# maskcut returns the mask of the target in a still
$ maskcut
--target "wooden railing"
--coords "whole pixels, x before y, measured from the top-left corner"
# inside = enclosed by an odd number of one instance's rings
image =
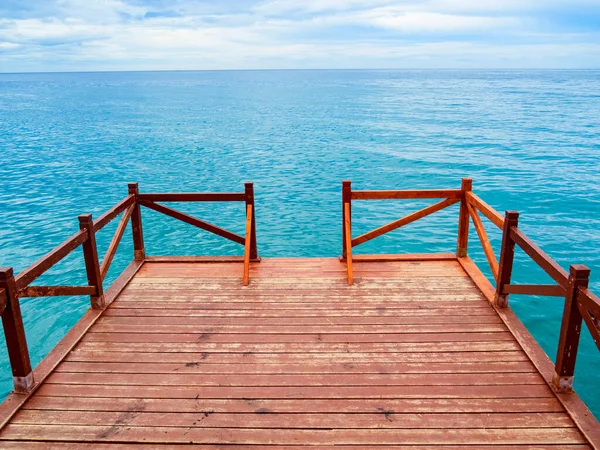
[[[131,221],[133,238],[134,252],[133,262],[140,263],[147,259],[145,252],[140,206],[144,206],[202,229],[244,245],[243,270],[243,284],[248,286],[250,261],[258,261],[254,207],[254,192],[252,183],[246,183],[244,193],[160,193],[140,194],[137,183],[130,183],[128,187],[128,195],[122,200],[94,221],[91,215],[79,215],[79,231],[16,276],[11,267],[0,267],[0,310],[13,377],[15,392],[25,393],[31,390],[34,385],[33,374],[25,334],[19,299],[26,297],[40,297],[90,295],[91,309],[100,310],[106,307],[103,283],[112,263],[128,223]],[[199,202],[226,202],[237,201],[246,203],[246,236],[241,236],[156,202]],[[82,247],[88,286],[44,286],[30,285],[38,278],[80,246]],[[96,234],[119,216],[122,215],[116,230],[101,263],[98,254],[96,240]]]
[[[462,190],[410,190],[362,191],[352,191],[351,181],[342,181],[342,238],[343,242],[341,260],[347,261],[348,279],[348,284],[353,285],[352,262],[352,248],[376,238],[382,235],[423,218],[461,201],[462,195]],[[398,199],[439,199],[443,200],[385,225],[354,238],[351,233],[351,213],[353,200],[375,200]]]
[[[352,191],[350,180],[342,183],[342,212],[343,222],[342,235],[343,243],[341,260],[347,262],[348,284],[353,284],[352,261],[352,248],[363,243],[445,208],[460,201],[456,257],[464,259],[467,255],[470,222],[473,223],[496,285],[494,304],[499,308],[507,308],[509,294],[518,294],[565,297],[565,302],[555,368],[554,388],[560,392],[571,392],[582,322],[586,323],[594,341],[600,350],[600,299],[588,289],[590,269],[583,265],[571,265],[569,273],[551,258],[518,228],[519,212],[507,210],[504,217],[472,192],[472,179],[463,179],[459,190]],[[426,208],[355,238],[351,234],[351,200],[414,199],[440,198],[445,199]],[[554,280],[556,284],[511,284],[515,246],[519,247]],[[480,213],[502,231],[502,242],[498,261],[482,221]],[[376,261],[371,258],[365,260]]]

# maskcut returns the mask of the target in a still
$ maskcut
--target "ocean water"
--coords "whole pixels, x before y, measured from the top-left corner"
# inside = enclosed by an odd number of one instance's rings
[[[261,256],[337,256],[341,251],[340,180],[351,179],[355,189],[459,188],[461,177],[473,177],[474,191],[501,212],[510,208],[521,212],[520,227],[565,268],[576,262],[591,267],[591,287],[600,293],[600,71],[406,71],[248,71],[43,74],[0,74],[0,263],[19,272],[78,229],[77,215],[88,212],[97,216],[127,194],[127,182],[138,181],[142,191],[242,191],[244,181],[255,182],[258,243]],[[37,364],[89,307],[87,297],[22,299],[26,330],[33,363]],[[455,251],[458,207],[453,207],[356,248],[358,253],[403,253],[450,252]],[[242,254],[242,247],[144,209],[143,216],[146,246],[149,254],[195,255]],[[560,298],[512,296],[510,305],[551,358],[555,357],[563,305]],[[574,385],[593,412],[600,418],[600,355],[587,331],[583,332]],[[353,204],[353,231],[359,234],[429,204],[425,202],[388,201]],[[240,233],[244,231],[243,205],[231,204],[176,205],[176,207]],[[40,283],[86,283],[80,249],[40,279]],[[522,251],[517,252],[514,281],[528,283],[551,282]],[[126,233],[108,278],[112,281],[132,257],[130,232]],[[0,395],[7,395],[12,385],[5,345],[0,346]],[[484,256],[472,227],[469,254],[489,274]],[[116,221],[98,235],[99,253],[104,254],[116,226]],[[499,254],[500,231],[485,221],[493,245]]]

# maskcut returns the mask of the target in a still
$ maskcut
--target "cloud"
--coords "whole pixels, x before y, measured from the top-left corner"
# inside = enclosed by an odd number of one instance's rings
[[[591,0],[480,0],[476,2],[461,0],[306,0],[299,2],[272,0],[193,1],[189,0],[3,0],[0,7],[0,71],[180,69],[331,67],[491,67],[597,67],[600,63],[600,5]]]

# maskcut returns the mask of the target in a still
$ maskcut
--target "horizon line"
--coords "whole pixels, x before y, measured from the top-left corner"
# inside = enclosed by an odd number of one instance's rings
[[[0,71],[0,75],[54,74],[80,74],[103,73],[143,73],[166,72],[242,72],[253,71],[257,72],[262,71],[596,71],[600,70],[600,66],[596,68],[529,68],[525,67],[521,68],[504,68],[500,67],[494,68],[477,67],[469,68],[434,68],[430,67],[418,68],[313,68],[259,68],[237,69],[136,69],[126,70],[118,69],[98,70],[36,71],[24,71],[6,72]]]

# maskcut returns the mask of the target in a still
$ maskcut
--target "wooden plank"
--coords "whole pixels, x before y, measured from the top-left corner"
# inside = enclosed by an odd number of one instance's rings
[[[243,282],[243,286],[248,286],[249,282],[250,258],[251,249],[252,229],[253,207],[251,204],[247,205],[245,242],[244,259]]]
[[[554,398],[492,398],[402,399],[217,399],[152,399],[69,397],[48,397],[37,395],[24,405],[23,410],[84,411],[100,411],[179,412],[183,413],[212,411],[216,413],[251,413],[261,412],[284,413],[380,413],[384,411],[398,411],[415,414],[430,413],[532,413],[564,412],[562,405]]]
[[[216,327],[208,325],[203,326],[189,325],[134,325],[112,324],[99,324],[94,330],[100,332],[140,333],[147,333],[151,327],[153,333],[213,333],[217,332],[223,334],[296,334],[300,333],[345,334],[357,334],[379,332],[371,325],[346,325],[324,326],[260,326],[254,325],[220,326]],[[503,324],[457,324],[453,325],[439,324],[437,325],[386,325],[385,330],[389,333],[434,333],[453,332],[457,333],[482,332],[497,332],[506,330]]]
[[[223,317],[218,319],[201,317],[161,317],[137,316],[134,320],[136,325],[176,325],[180,326],[191,325],[195,326],[208,325],[214,325],[216,330],[229,326],[263,326],[284,327],[297,325],[318,326],[328,327],[346,325],[379,325],[383,326],[396,325],[420,325],[423,321],[423,317],[388,317],[376,316],[368,317],[343,315],[337,317],[319,316],[307,317],[294,317],[290,318],[278,317],[265,317],[261,318],[255,317],[242,318],[236,317]],[[465,316],[449,317],[432,315],[427,318],[427,324],[431,325],[442,324],[502,324],[501,320],[496,315],[480,316]],[[128,325],[133,322],[129,317],[117,316],[105,316],[97,323],[101,325],[116,324]],[[378,332],[377,326],[372,328],[369,332]]]
[[[17,275],[15,277],[17,290],[19,291],[27,286],[53,266],[64,258],[80,245],[88,240],[88,235],[86,231],[80,230],[67,239],[53,250],[43,256],[30,266]]]
[[[457,199],[447,199],[442,201],[411,214],[371,231],[352,239],[352,246],[354,247],[380,236],[401,227],[432,214],[460,201]]]
[[[218,304],[212,305],[216,308],[202,308],[196,309],[192,307],[185,309],[156,309],[144,308],[138,304],[132,303],[130,308],[111,308],[104,313],[104,317],[207,317],[216,318],[235,317],[239,318],[250,317],[256,318],[293,317],[314,317],[318,318],[343,317],[369,317],[373,316],[382,317],[421,317],[426,319],[435,316],[437,321],[442,317],[454,316],[464,318],[464,312],[458,308],[412,309],[406,308],[398,308],[394,306],[382,304],[381,306],[374,305],[370,307],[366,306],[356,310],[350,305],[344,305],[345,308],[330,306],[320,304],[325,308],[311,309],[312,303],[308,302],[305,304],[301,303],[289,304],[298,308],[289,308],[270,309],[269,304],[251,303],[245,308],[239,307],[235,309],[220,309]],[[475,307],[468,313],[471,321],[473,316],[495,316],[495,312],[491,308]],[[257,306],[267,306],[261,309]]]
[[[598,296],[588,289],[583,289],[579,288],[577,294],[577,302],[584,308],[588,310],[597,317],[600,317],[600,299]]]
[[[188,311],[192,314],[208,316],[216,315],[229,316],[251,314],[280,316],[285,315],[303,316],[310,313],[310,307],[314,310],[316,314],[361,315],[367,316],[376,315],[385,315],[429,316],[438,313],[445,313],[449,315],[464,315],[464,308],[468,307],[475,315],[490,315],[490,310],[487,302],[479,298],[471,298],[467,297],[462,300],[458,300],[454,297],[446,302],[447,297],[441,296],[434,296],[425,299],[372,300],[364,302],[352,301],[345,302],[343,298],[335,298],[329,305],[319,301],[319,297],[299,297],[283,302],[276,302],[277,298],[269,297],[254,297],[245,299],[254,301],[242,302],[238,301],[227,304],[221,303],[215,299],[205,303],[197,299],[193,301],[186,297],[168,297],[161,302],[159,297],[152,297],[142,296],[143,301],[147,302],[145,308],[141,307],[140,303],[132,298],[122,299],[110,308],[110,315],[117,315],[119,310],[135,310],[148,316],[159,315],[157,310],[165,309],[170,313],[165,315],[178,316],[180,311]],[[227,297],[220,296],[220,300],[227,300]]]
[[[456,257],[463,257],[467,255],[468,249],[469,227],[469,219],[468,202],[466,198],[467,193],[472,190],[472,179],[468,178],[463,178],[461,184],[460,209],[459,214],[457,246]]]
[[[562,287],[558,285],[525,285],[521,284],[517,285],[513,284],[505,284],[502,289],[502,293],[505,295],[511,294],[526,295],[534,295],[545,296],[564,297],[566,294],[566,290]]]
[[[514,342],[499,341],[491,342],[467,342],[459,344],[450,342],[384,343],[367,343],[363,342],[355,343],[290,343],[268,344],[249,344],[243,343],[235,344],[202,342],[194,344],[174,343],[161,343],[150,346],[145,343],[119,343],[83,342],[78,346],[78,350],[85,351],[101,351],[131,353],[137,352],[160,353],[197,353],[201,352],[222,353],[287,353],[291,352],[312,353],[324,353],[370,352],[374,353],[435,352],[484,351],[512,351],[520,349]],[[298,334],[298,330],[289,332]]]
[[[443,386],[448,385],[455,386],[466,385],[470,386],[483,385],[527,385],[544,384],[543,379],[536,373],[480,373],[474,374],[466,373],[424,373],[362,374],[320,374],[317,378],[311,374],[245,374],[241,376],[237,374],[208,374],[204,373],[168,374],[162,374],[159,378],[152,374],[129,373],[125,378],[121,374],[105,373],[73,373],[55,372],[46,379],[45,384],[75,384],[79,385],[94,384],[141,386],[259,386],[267,387],[288,386],[312,387],[317,386]]]
[[[127,444],[113,443],[55,442],[18,441],[3,441],[2,446],[6,449],[29,450],[144,450],[158,450],[155,444],[131,443]],[[518,450],[590,450],[589,446],[580,444],[568,445],[536,444],[538,445],[520,445]],[[378,446],[360,445],[361,450],[419,450],[430,449],[432,446],[376,445]],[[219,444],[214,445],[208,444],[192,444],[186,443],[185,450],[230,450],[244,448],[235,444],[231,446]],[[356,446],[336,445],[313,445],[310,450],[356,450]],[[515,446],[491,445],[478,445],[477,450],[514,450]],[[298,445],[269,445],[269,450],[298,450]],[[181,450],[181,444],[160,444],[159,450]],[[439,450],[464,450],[464,446],[453,446],[443,445]]]
[[[4,290],[6,298],[5,308],[1,317],[4,334],[12,375],[15,392],[19,394],[25,394],[33,388],[34,380],[22,315],[14,273],[12,268],[6,267],[0,267],[0,286]]]
[[[243,256],[147,256],[145,260],[146,263],[170,263],[168,264],[177,263],[229,263],[243,263],[244,259]]]
[[[352,252],[352,237],[351,224],[350,203],[344,203],[344,209],[345,213],[344,215],[345,243],[345,248],[347,275],[347,279],[348,285],[353,285]]]
[[[540,384],[518,385],[493,385],[459,386],[448,385],[436,386],[312,386],[308,387],[288,386],[279,386],[266,389],[262,386],[204,386],[200,387],[184,386],[167,386],[95,385],[58,384],[44,383],[38,391],[39,395],[56,397],[135,398],[148,399],[153,398],[176,399],[213,399],[217,398],[230,399],[386,399],[410,398],[417,399],[431,398],[435,399],[462,398],[554,398],[553,392],[546,385]]]
[[[135,196],[130,194],[95,220],[93,226],[94,232],[98,232],[114,219],[116,217],[129,207],[135,203]]]
[[[351,222],[352,200],[352,192],[351,181],[347,180],[342,180],[342,212],[341,210],[342,217],[342,254],[340,260],[344,261],[347,256],[347,247],[346,245],[348,238],[346,234],[346,203],[348,206],[348,215]]]
[[[530,362],[500,362],[452,363],[399,363],[395,362],[363,363],[359,361],[354,363],[336,363],[313,361],[297,364],[276,363],[268,364],[214,364],[199,362],[195,362],[183,364],[161,363],[108,363],[86,362],[71,362],[67,361],[58,366],[55,372],[75,373],[164,374],[179,373],[225,374],[229,373],[242,374],[387,374],[414,373],[448,373],[452,374],[469,373],[538,373]]]
[[[146,302],[146,308],[151,309],[162,308],[178,309],[227,311],[244,310],[268,311],[285,310],[306,310],[310,308],[321,310],[356,311],[361,315],[363,310],[415,310],[422,309],[424,314],[429,315],[430,310],[440,309],[441,305],[447,310],[452,310],[468,308],[478,311],[489,307],[486,301],[476,297],[466,297],[447,296],[434,294],[427,297],[393,298],[372,298],[368,300],[361,301],[351,297],[339,296],[333,297],[330,301],[331,305],[323,302],[323,296],[307,295],[284,299],[278,296],[249,296],[242,299],[238,297],[222,295],[216,295],[209,300],[187,296],[150,296],[145,294],[140,297],[134,296],[120,297],[120,302],[111,309],[140,309],[139,297]],[[237,299],[229,304],[222,303],[233,298]],[[462,315],[459,310],[453,315]]]
[[[254,187],[252,182],[246,182],[244,184],[245,192],[244,190],[246,206],[252,206],[252,215],[250,228],[249,232],[250,238],[250,260],[255,261],[260,260],[258,253],[257,247],[256,226],[256,215],[254,191]]]
[[[139,199],[139,195],[140,195],[138,183],[128,183],[128,192],[135,197],[135,202],[131,216],[131,226],[134,250],[134,259],[138,261],[143,261],[146,255],[144,241],[142,223],[141,209]]]
[[[272,412],[227,414],[217,413],[209,410],[204,414],[179,412],[167,413],[136,412],[125,415],[120,411],[103,412],[99,411],[88,412],[50,411],[20,411],[11,423],[25,425],[41,425],[108,426],[116,424],[129,427],[153,427],[158,425],[162,427],[195,428],[299,429],[430,429],[535,428],[573,428],[573,423],[566,413],[496,413],[490,414],[472,413],[450,414],[409,414],[386,409],[377,413],[365,414],[358,413],[350,414],[331,413],[321,414],[276,413]]]
[[[120,442],[164,442],[260,445],[298,444],[300,442],[304,445],[342,444],[346,445],[381,444],[436,444],[473,445],[493,443],[508,445],[551,443],[556,444],[586,444],[581,435],[575,428],[527,428],[505,429],[386,429],[352,430],[344,429],[318,430],[216,428],[134,427],[116,425],[108,426],[73,426],[25,425],[9,424],[3,432],[3,439],[17,439],[97,442],[99,440],[116,440]]]
[[[124,290],[134,277],[138,271],[143,265],[145,261],[134,260],[128,264],[128,265],[124,270],[117,278],[108,288],[105,293],[106,304],[109,305],[120,296],[121,292]]]
[[[503,293],[503,288],[511,283],[514,260],[515,247],[515,243],[511,236],[510,229],[518,226],[519,213],[515,211],[506,211],[503,227],[502,240],[500,258],[498,277],[496,277],[496,290],[493,302],[496,306],[504,308],[508,307],[509,295]]]
[[[5,311],[7,304],[7,300],[6,289],[4,288],[0,288],[0,314],[1,314]]]
[[[474,207],[490,220],[490,221],[500,229],[503,229],[504,223],[504,219],[500,213],[499,213],[480,198],[472,192],[467,192],[466,195],[469,204]]]
[[[91,214],[78,216],[80,229],[87,232],[89,238],[82,245],[84,259],[87,278],[89,286],[95,287],[95,293],[90,296],[91,307],[94,309],[103,309],[105,305],[105,300],[98,256],[93,222]]]
[[[181,278],[201,278],[220,275],[224,276],[235,277],[237,273],[236,265],[228,264],[227,261],[243,262],[243,257],[165,257],[167,262],[154,261],[157,257],[151,257],[137,277],[163,277],[176,274]],[[417,255],[407,254],[405,255],[354,255],[365,259],[365,263],[375,259],[381,259],[377,265],[363,264],[355,264],[359,267],[371,272],[382,270],[386,272],[390,272],[389,277],[393,277],[403,273],[410,273],[418,277],[426,277],[428,271],[448,272],[452,275],[459,273],[465,274],[457,263],[455,254],[437,254]],[[335,273],[344,273],[344,268],[337,258],[312,258],[308,261],[298,258],[269,258],[263,260],[261,265],[252,266],[257,276],[271,278],[285,272],[293,275],[300,271],[320,274],[323,270],[330,278]],[[214,263],[209,265],[196,263],[205,261]],[[177,264],[172,264],[168,258],[172,258]]]
[[[456,261],[456,255],[449,253],[440,253],[438,254],[390,254],[388,255],[384,254],[368,255],[360,254],[362,255],[354,255],[354,262],[358,263],[369,262],[375,262],[379,263],[384,262],[393,262],[416,261]]]
[[[581,310],[581,306],[579,303],[579,311],[583,319],[587,326],[592,339],[600,351],[600,326],[598,318],[592,314],[591,314],[589,310],[585,309]]]
[[[143,193],[139,194],[140,201],[151,202],[244,202],[246,199],[245,193],[231,192],[224,192],[222,193]]]
[[[567,291],[564,307],[555,366],[555,374],[553,382],[554,388],[560,392],[572,392],[573,388],[572,385],[582,325],[582,316],[577,305],[577,298],[579,289],[588,289],[590,270],[586,265],[571,265]]]
[[[19,298],[32,297],[64,296],[97,295],[97,288],[94,286],[28,286],[18,292]]]
[[[146,333],[105,333],[92,330],[84,337],[83,342],[145,342],[149,344],[154,342],[189,343],[204,341],[215,343],[235,343],[242,342],[254,344],[261,343],[286,343],[331,342],[335,343],[366,342],[452,342],[456,343],[464,342],[513,341],[512,336],[507,332],[473,333],[422,333],[404,334],[382,333],[346,334],[324,334],[320,333],[312,334],[233,334],[199,333],[180,334],[154,333],[150,330]]]
[[[104,280],[107,274],[120,242],[125,231],[128,223],[135,209],[136,205],[134,204],[129,207],[124,213],[118,225],[114,235],[109,245],[100,267],[100,271],[102,280]]]
[[[244,245],[244,237],[231,232],[227,230],[196,218],[187,214],[182,213],[174,209],[159,204],[144,200],[140,200],[141,205],[158,212],[174,218],[196,227],[230,240],[239,244]],[[141,197],[144,194],[140,194]]]
[[[304,352],[288,353],[226,353],[204,352],[168,353],[140,352],[130,353],[103,351],[89,351],[77,349],[66,357],[65,361],[93,362],[104,362],[113,363],[118,362],[141,363],[168,363],[196,365],[202,363],[237,364],[291,364],[304,363],[308,360],[317,362],[340,363],[347,363],[352,364],[357,362],[368,363],[394,362],[398,364],[405,363],[424,363],[428,362],[447,363],[504,362],[519,362],[528,361],[527,357],[521,350],[499,351],[479,351],[386,353],[354,352],[330,352],[308,353]]]
[[[493,276],[495,280],[498,280],[499,270],[499,265],[488,237],[482,222],[478,214],[476,209],[469,205],[467,205],[468,212],[472,220],[481,244],[485,255],[489,265]]]
[[[580,286],[577,292],[577,306],[588,328],[593,340],[600,350],[600,298],[593,293],[588,288],[582,289]]]
[[[352,191],[352,200],[373,200],[396,199],[430,199],[434,198],[457,199],[461,199],[461,191],[455,189],[453,190],[369,190],[371,191],[364,190]]]
[[[204,291],[213,290],[234,292],[263,291],[267,292],[277,290],[284,291],[285,294],[294,295],[298,291],[318,290],[349,295],[354,294],[347,288],[343,278],[318,278],[314,277],[301,283],[292,277],[269,279],[257,279],[253,286],[244,288],[235,280],[215,278],[196,279],[184,278],[146,278],[134,280],[130,285],[128,290],[188,290]],[[379,290],[380,294],[391,295],[392,289],[407,290],[406,294],[402,291],[396,295],[409,294],[411,289],[422,290],[442,290],[448,293],[471,293],[476,291],[469,283],[468,279],[460,277],[437,277],[433,278],[413,279],[398,278],[382,279],[365,278],[359,281],[361,288],[359,295],[373,295],[372,290]],[[207,296],[209,292],[198,292]]]

